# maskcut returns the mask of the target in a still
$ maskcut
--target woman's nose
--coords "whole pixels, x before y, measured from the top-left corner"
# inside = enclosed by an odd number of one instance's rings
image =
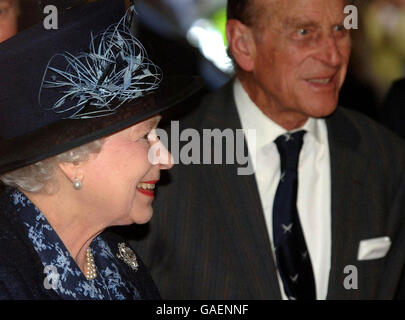
[[[160,154],[158,155],[159,159],[159,165],[161,170],[168,170],[172,168],[174,164],[174,160],[171,154],[163,144],[162,144],[161,141],[157,142],[161,145],[160,148]]]
[[[168,150],[160,140],[158,136],[153,131],[149,136],[149,138],[151,142],[151,146],[149,150],[148,156],[149,162],[153,165],[158,165],[161,170],[168,170],[173,167],[174,163],[174,160],[171,154]]]

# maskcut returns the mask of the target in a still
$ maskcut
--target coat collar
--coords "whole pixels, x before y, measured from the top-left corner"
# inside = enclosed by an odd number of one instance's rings
[[[30,296],[26,295],[21,299],[62,299],[54,290],[46,290],[43,284],[45,276],[44,271],[44,267],[39,257],[27,235],[27,229],[20,218],[16,208],[16,202],[13,194],[17,192],[15,189],[6,187],[0,193],[0,253],[0,261],[6,265],[12,266],[24,276],[24,285],[30,286]],[[132,270],[127,263],[118,258],[116,262],[125,279],[129,279],[139,292],[141,299],[161,299],[158,291],[149,274],[146,270],[141,260],[137,259],[139,266],[137,271]],[[106,230],[100,236],[108,245],[114,255],[118,254],[118,244],[123,243],[126,245],[123,239],[110,230]],[[27,294],[27,292],[12,292],[18,297],[22,294]]]

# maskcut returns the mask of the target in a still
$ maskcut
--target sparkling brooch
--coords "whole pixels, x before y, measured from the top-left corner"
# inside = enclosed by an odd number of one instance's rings
[[[118,250],[117,257],[125,262],[132,270],[137,271],[138,271],[139,266],[136,255],[135,254],[125,243],[119,243],[118,246]]]

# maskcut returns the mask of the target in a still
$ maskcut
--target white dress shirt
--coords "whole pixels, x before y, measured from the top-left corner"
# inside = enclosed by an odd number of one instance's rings
[[[324,119],[309,118],[303,127],[296,130],[306,130],[303,146],[300,154],[298,168],[298,185],[297,206],[300,220],[311,260],[315,279],[317,299],[326,299],[328,287],[329,274],[331,261],[331,193],[330,160],[328,137],[326,124]],[[254,141],[247,138],[248,151],[254,167],[256,180],[268,231],[272,244],[273,256],[276,262],[274,253],[272,219],[274,197],[280,180],[280,159],[277,147],[274,141],[281,135],[288,131],[277,124],[265,115],[261,111],[250,98],[239,81],[236,80],[234,86],[234,96],[238,112],[240,117],[243,130],[256,129],[256,148],[252,145]],[[279,273],[277,272],[282,298],[287,299]],[[257,150],[253,154],[252,150]]]

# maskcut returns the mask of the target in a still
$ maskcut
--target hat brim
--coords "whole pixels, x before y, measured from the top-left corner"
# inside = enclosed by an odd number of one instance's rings
[[[5,140],[0,140],[0,175],[26,166],[51,157],[106,136],[110,135],[158,114],[182,102],[193,95],[203,87],[204,83],[202,79],[198,77],[174,76],[169,76],[164,78],[158,89],[153,93],[120,106],[113,115],[103,117],[81,120],[63,119],[25,135]]]

